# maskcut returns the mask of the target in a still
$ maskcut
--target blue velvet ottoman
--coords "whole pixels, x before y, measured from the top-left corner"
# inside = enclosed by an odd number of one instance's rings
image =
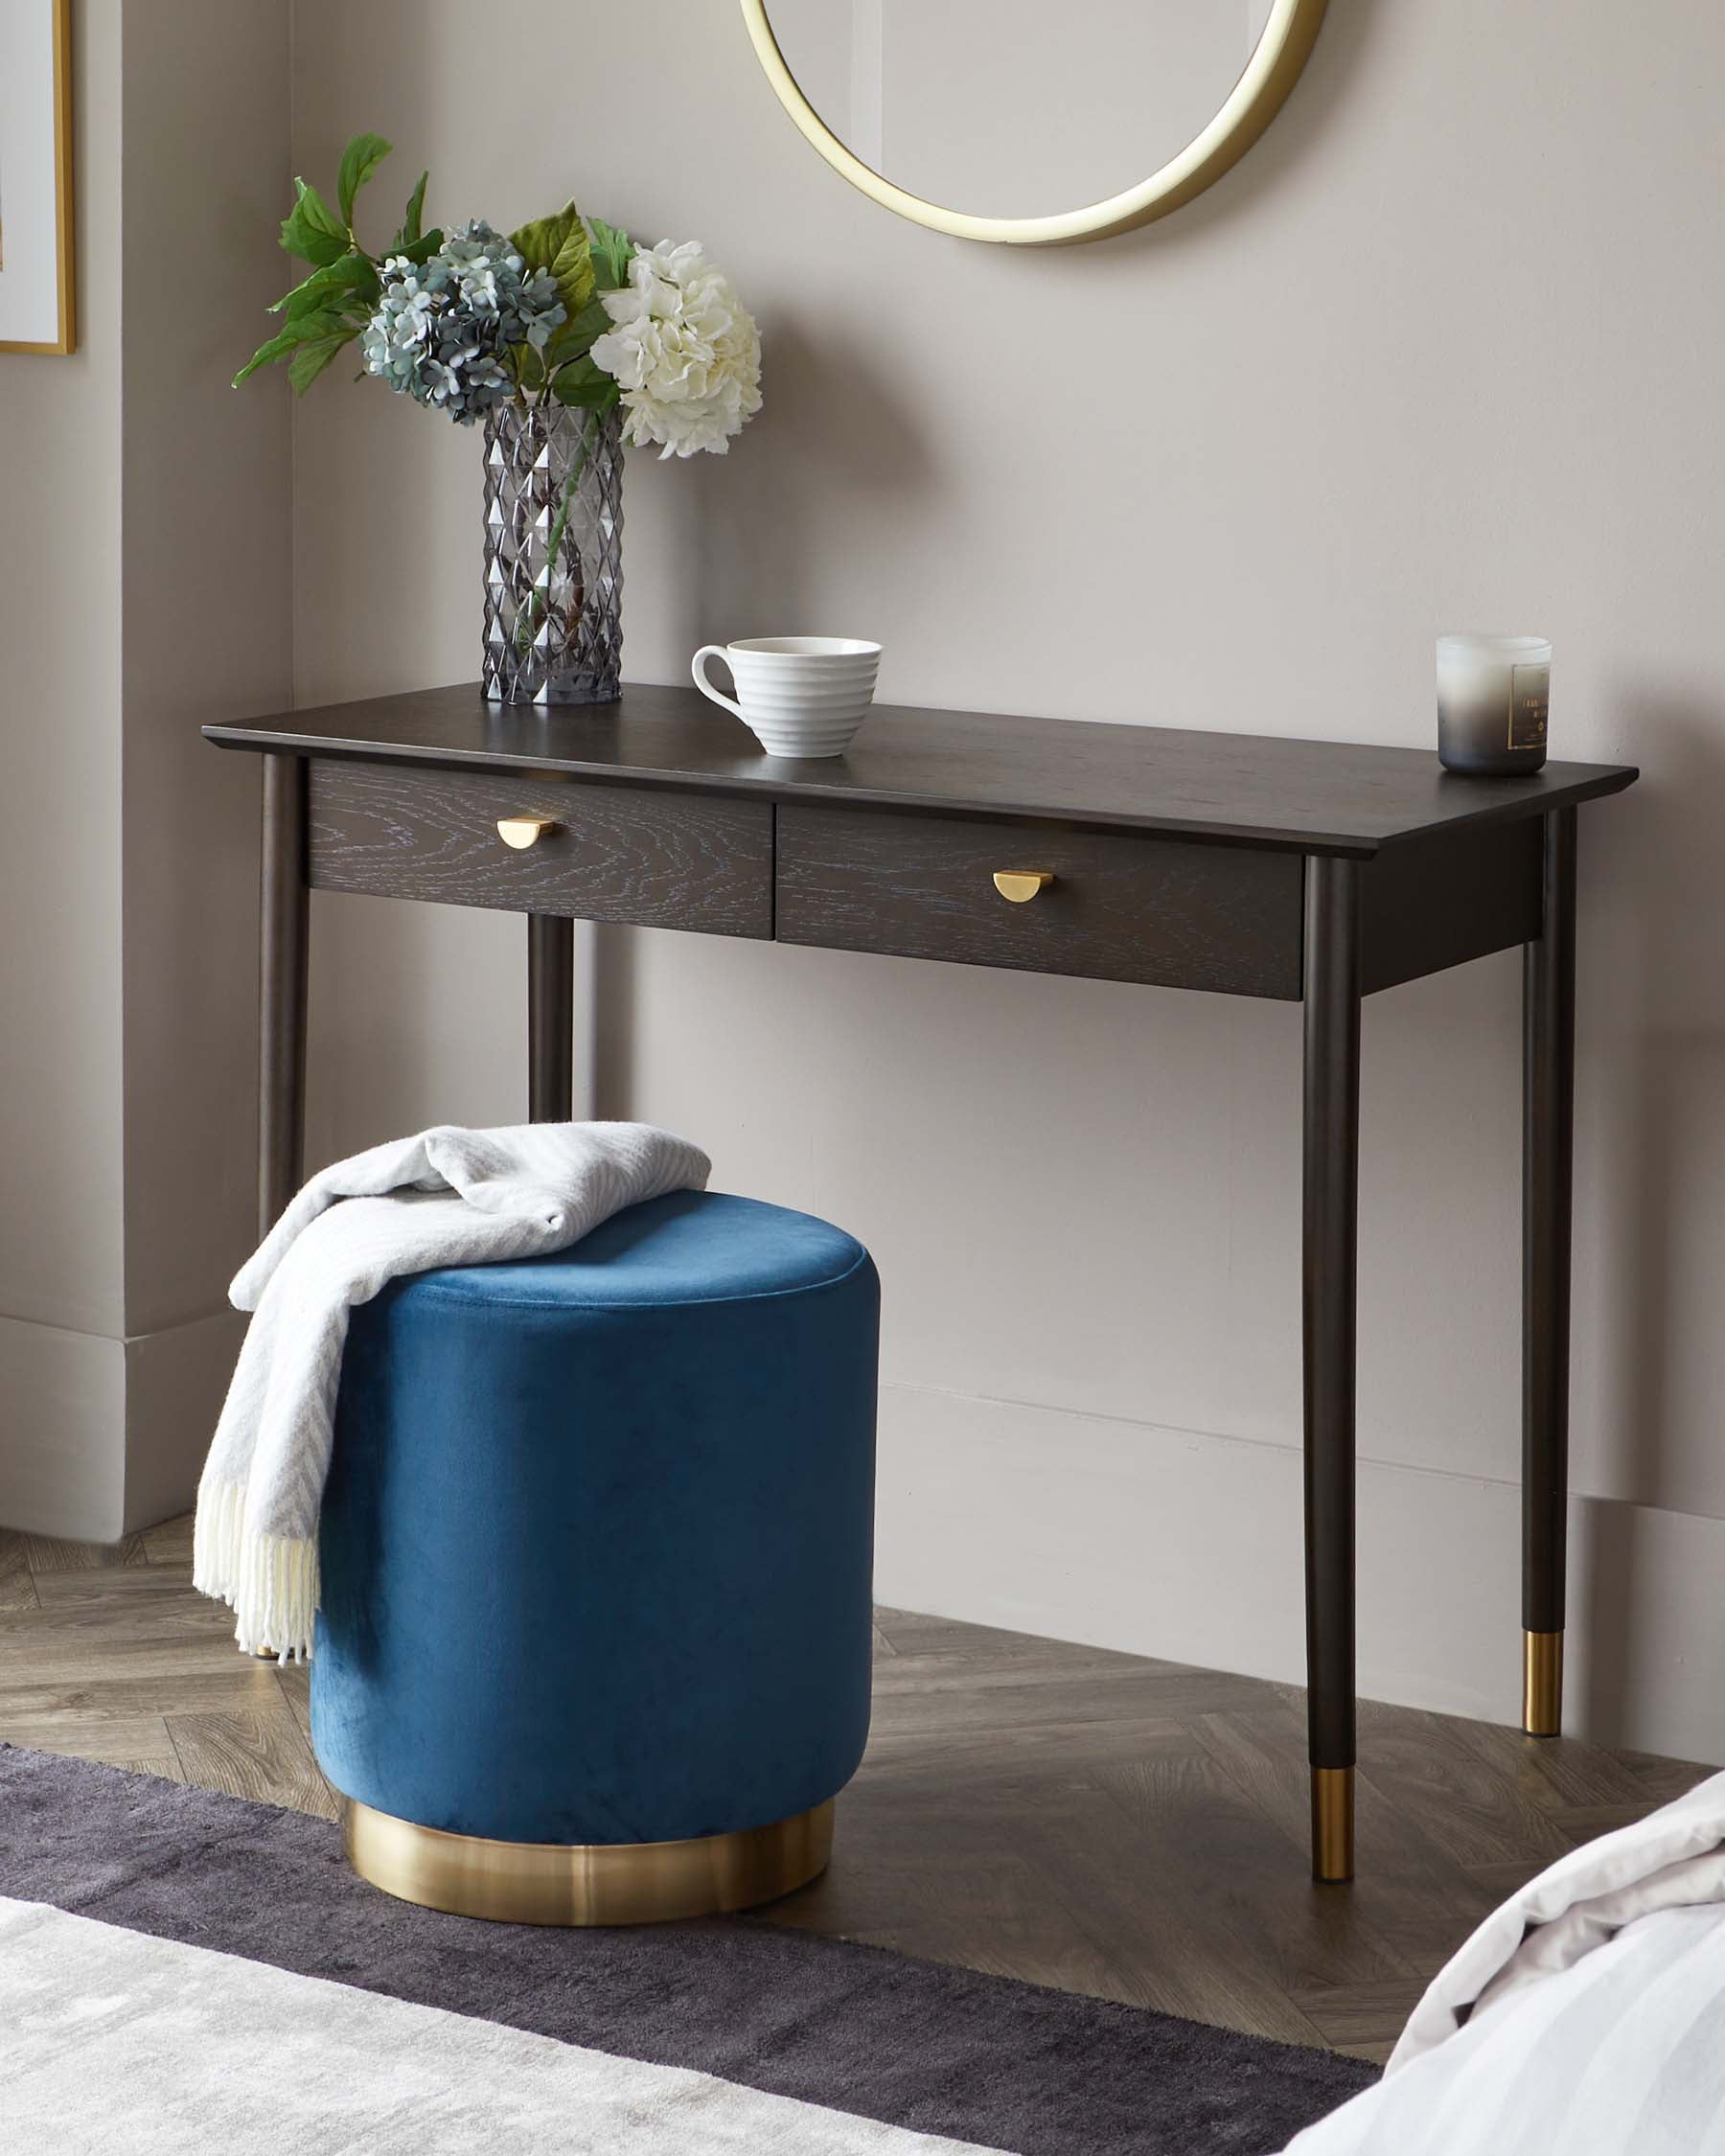
[[[319,1763],[344,1801],[349,1859],[377,1886],[432,1907],[517,1921],[611,1924],[740,1908],[789,1891],[820,1871],[830,1852],[834,1799],[861,1759],[869,1720],[878,1277],[864,1249],[817,1219],[738,1197],[682,1192],[629,1209],[556,1257],[434,1272],[398,1282],[352,1316],[320,1532],[322,1599],[311,1668],[311,1732]]]

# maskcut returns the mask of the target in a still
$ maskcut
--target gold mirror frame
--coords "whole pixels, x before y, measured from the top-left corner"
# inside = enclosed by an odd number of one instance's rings
[[[846,179],[885,208],[939,232],[977,241],[1024,246],[1047,246],[1113,237],[1149,222],[1192,200],[1242,157],[1267,127],[1296,82],[1314,45],[1327,0],[1276,0],[1259,42],[1231,94],[1211,121],[1186,147],[1138,186],[1073,212],[1029,218],[984,218],[933,204],[898,187],[865,164],[836,135],[808,100],[778,45],[770,18],[769,0],[741,0],[742,11],[758,58],[781,103],[806,139]]]

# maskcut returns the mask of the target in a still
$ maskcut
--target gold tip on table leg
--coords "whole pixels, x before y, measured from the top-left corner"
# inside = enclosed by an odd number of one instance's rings
[[[1556,1737],[1561,1732],[1563,1674],[1563,1631],[1544,1633],[1524,1632],[1524,1728],[1529,1736]]]
[[[1354,1768],[1311,1768],[1313,1877],[1319,1882],[1337,1883],[1351,1880],[1354,1870]]]

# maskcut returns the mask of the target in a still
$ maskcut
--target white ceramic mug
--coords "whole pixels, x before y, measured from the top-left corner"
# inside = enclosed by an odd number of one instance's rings
[[[809,760],[841,756],[860,727],[872,700],[883,648],[878,643],[840,637],[795,636],[743,639],[725,646],[708,645],[696,654],[692,663],[693,679],[704,695],[742,719],[770,756]],[[708,660],[722,657],[730,667],[736,691],[734,700],[714,687],[705,675]]]

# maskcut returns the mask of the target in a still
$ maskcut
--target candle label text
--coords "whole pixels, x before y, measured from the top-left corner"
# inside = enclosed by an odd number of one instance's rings
[[[1510,699],[1507,746],[1512,750],[1543,748],[1547,742],[1550,686],[1550,665],[1517,665],[1511,669]]]

